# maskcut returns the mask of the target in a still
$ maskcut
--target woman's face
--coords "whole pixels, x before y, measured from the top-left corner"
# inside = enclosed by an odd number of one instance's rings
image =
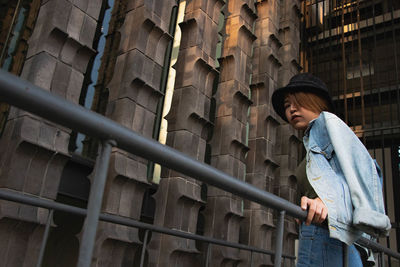
[[[292,126],[293,127],[298,130],[306,130],[310,121],[317,118],[320,114],[300,106],[296,105],[296,103],[293,95],[288,95],[287,97],[286,95],[284,102],[285,114],[288,121]]]

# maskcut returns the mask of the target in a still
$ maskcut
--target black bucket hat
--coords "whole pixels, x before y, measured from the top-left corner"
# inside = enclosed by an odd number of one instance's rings
[[[281,118],[287,122],[284,106],[284,98],[287,93],[304,92],[308,92],[313,93],[321,97],[326,100],[329,106],[331,112],[333,112],[334,108],[332,100],[329,94],[328,89],[326,85],[322,80],[315,76],[309,73],[301,73],[296,75],[291,78],[288,85],[279,89],[275,90],[272,96],[272,104],[275,111]]]

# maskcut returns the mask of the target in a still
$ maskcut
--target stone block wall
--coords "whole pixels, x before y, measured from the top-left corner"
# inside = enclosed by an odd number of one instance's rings
[[[295,202],[294,171],[301,156],[301,145],[298,133],[293,130],[274,113],[270,101],[273,91],[287,83],[290,77],[299,71],[299,1],[259,0],[186,0],[183,21],[179,26],[182,33],[178,58],[175,65],[176,75],[171,108],[165,119],[169,122],[166,144],[200,161],[211,156],[211,165],[241,180]],[[206,197],[203,190],[207,186],[194,179],[163,167],[159,186],[151,185],[147,178],[148,161],[117,149],[113,149],[106,184],[102,212],[140,220],[145,192],[152,186],[156,187],[154,224],[191,233],[199,231],[199,221],[205,220],[201,234],[207,236],[273,250],[275,245],[276,212],[208,185]],[[109,98],[102,102],[106,107],[105,116],[151,139],[156,118],[157,105],[162,98],[161,82],[167,46],[173,37],[169,33],[172,9],[179,3],[174,0],[116,0],[122,11],[117,29],[113,29],[116,37],[111,54],[113,69],[103,81]],[[88,65],[97,52],[92,47],[101,10],[102,0],[73,1],[69,0],[42,1],[21,76],[39,86],[78,104]],[[6,130],[0,140],[0,187],[53,200],[56,198],[60,178],[71,155],[68,151],[70,131],[20,110],[11,109]],[[26,254],[10,253],[2,257],[13,266],[28,266],[35,264],[47,211],[0,200],[0,235],[5,237],[0,243],[1,252],[13,246]],[[138,229],[101,222],[98,229],[93,260],[93,266],[135,266],[140,258],[143,241]],[[207,247],[194,241],[153,233],[147,246],[145,266],[203,266]],[[250,253],[220,246],[212,246],[211,266],[250,266]],[[289,218],[285,222],[285,252],[292,255],[296,232],[293,220]],[[273,257],[253,254],[253,266],[273,265]],[[216,57],[221,10],[225,17],[222,33],[222,56]]]
[[[27,42],[29,46],[22,71],[21,77],[39,86],[73,102],[78,103],[86,68],[90,58],[95,54],[92,45],[101,7],[101,1],[82,1],[50,0],[41,2],[40,7],[32,35]],[[31,114],[11,107],[6,127],[0,142],[0,188],[21,192],[31,195],[52,200],[56,198],[60,177],[68,158],[68,146],[70,130],[46,121]],[[0,245],[1,251],[9,251],[1,257],[6,266],[35,266],[37,259],[45,223],[48,214],[47,210],[0,200],[0,230],[2,238]]]
[[[223,2],[219,0],[196,0],[186,2],[183,22],[179,25],[182,35],[177,62],[174,66],[176,70],[176,76],[171,108],[166,118],[168,122],[168,132],[166,144],[186,154],[199,161],[204,161],[207,140],[211,129],[210,114],[211,100],[214,81],[218,74],[215,66],[216,58],[216,46],[218,39],[218,21]],[[201,198],[201,183],[192,178],[186,177],[181,174],[164,168],[157,193],[155,194],[156,204],[155,224],[191,233],[196,233],[199,209],[205,203]],[[154,235],[149,246],[152,252],[150,256],[151,260],[151,266],[197,266],[202,262],[198,260],[199,251],[194,240],[189,240],[163,235]]]
[[[287,84],[292,76],[298,73],[301,69],[299,62],[300,32],[300,20],[301,16],[300,7],[301,0],[291,1],[293,0],[284,0],[281,5],[280,32],[280,38],[282,45],[279,50],[279,55],[283,66],[279,69],[278,78],[278,85],[283,86]],[[302,141],[299,133],[286,123],[282,123],[278,129],[279,135],[277,152],[280,159],[280,167],[277,173],[278,181],[275,185],[274,193],[279,196],[295,203],[297,202],[295,170],[302,157],[303,146],[301,142]],[[293,219],[286,216],[285,220],[284,243],[284,252],[289,254],[294,255],[294,241],[297,237],[296,225]]]
[[[231,0],[226,2],[226,6],[224,10],[225,18],[224,38],[220,62],[221,66],[221,72],[217,90],[214,96],[216,101],[215,124],[211,143],[211,165],[243,181],[245,180],[245,155],[248,150],[247,137],[248,110],[251,103],[249,85],[252,68],[252,48],[255,37],[253,33],[253,25],[256,17],[254,1]],[[234,242],[239,242],[239,234],[240,222],[243,216],[242,199],[224,191],[210,186],[208,190],[207,203],[204,213],[205,219],[205,235]],[[211,261],[213,266],[233,266],[239,263],[240,259],[239,250],[223,247],[213,247]]]
[[[120,28],[114,30],[119,32],[120,40],[113,75],[110,82],[106,85],[109,91],[106,116],[128,128],[148,138],[152,138],[157,104],[161,97],[160,84],[165,54],[168,44],[173,39],[168,32],[172,7],[177,4],[175,0],[141,1],[128,0],[123,2],[122,14],[123,22]],[[114,148],[111,155],[109,169],[103,202],[103,212],[138,220],[140,219],[144,194],[150,185],[147,178],[148,161],[121,150]],[[139,229],[101,222],[99,225],[93,262],[99,266],[121,266],[138,264],[140,258],[142,242],[139,238]],[[149,254],[146,250],[146,259]]]
[[[256,6],[258,18],[255,22],[255,34],[257,38],[254,44],[253,67],[251,86],[251,99],[253,103],[250,107],[249,134],[249,150],[246,160],[246,182],[268,192],[273,192],[275,180],[275,170],[281,165],[276,156],[277,136],[277,130],[279,122],[269,100],[273,92],[277,88],[278,78],[278,71],[281,66],[278,50],[282,45],[279,38],[280,1],[258,1]],[[244,219],[242,222],[243,229],[242,234],[242,240],[247,244],[265,249],[270,251],[274,246],[272,237],[275,230],[274,211],[253,202],[245,201],[244,210]],[[273,265],[273,259],[269,256],[256,253],[253,256],[253,266]],[[250,266],[250,254],[242,252],[244,260],[241,266]]]

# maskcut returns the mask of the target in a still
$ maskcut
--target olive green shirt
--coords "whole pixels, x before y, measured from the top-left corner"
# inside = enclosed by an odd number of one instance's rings
[[[317,193],[316,193],[311,185],[308,180],[306,172],[306,159],[304,158],[301,163],[300,163],[296,169],[295,173],[297,180],[297,185],[298,191],[297,189],[298,195],[298,201],[300,204],[300,200],[302,196],[305,196],[311,199],[314,199],[318,197]]]

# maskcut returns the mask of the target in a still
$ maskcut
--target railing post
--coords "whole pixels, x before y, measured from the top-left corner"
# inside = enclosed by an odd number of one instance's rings
[[[206,258],[205,267],[208,267],[209,265],[209,263],[211,255],[211,248],[212,244],[210,243],[208,243],[207,251],[206,256]]]
[[[253,267],[253,251],[250,251],[250,267]]]
[[[148,240],[148,236],[149,230],[145,230],[145,235],[144,237],[142,249],[140,263],[140,267],[143,267],[145,255],[146,245]]]
[[[281,211],[280,211],[278,220],[277,225],[276,245],[275,254],[274,267],[279,267],[281,266],[282,254],[283,241],[284,223],[285,211],[283,210]]]
[[[78,263],[77,267],[89,267],[91,263],[95,239],[98,223],[102,202],[104,190],[112,147],[116,145],[115,141],[111,140],[107,140],[102,142],[101,151],[97,158],[95,166],[95,170],[94,174],[93,183],[91,187],[87,209],[87,215],[85,221],[82,239],[81,241],[79,255]]]
[[[45,228],[43,239],[40,250],[39,254],[39,258],[36,266],[39,267],[43,266],[42,265],[44,255],[46,246],[48,239],[51,222],[53,218],[54,209],[51,209],[48,216]]]

